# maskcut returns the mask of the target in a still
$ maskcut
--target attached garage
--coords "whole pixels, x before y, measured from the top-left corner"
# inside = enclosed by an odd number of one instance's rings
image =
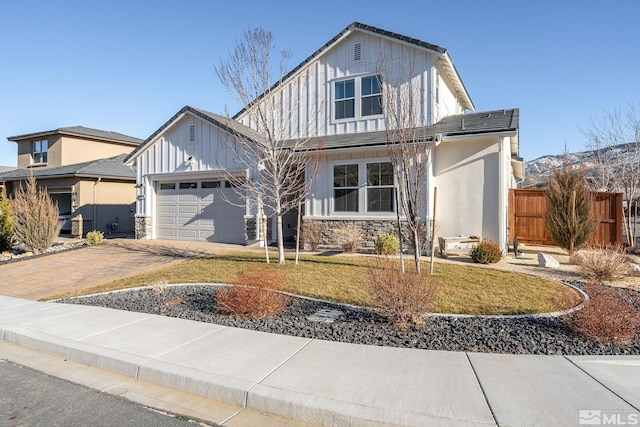
[[[228,182],[223,180],[194,180],[177,182],[162,182],[158,184],[156,207],[156,234],[158,239],[217,242],[222,243],[245,243],[244,228],[244,220],[245,210],[242,198],[230,187]]]

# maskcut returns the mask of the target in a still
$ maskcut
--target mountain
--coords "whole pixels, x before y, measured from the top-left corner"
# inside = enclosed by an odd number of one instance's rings
[[[546,186],[549,175],[554,167],[561,167],[563,162],[564,154],[557,155],[547,155],[525,163],[525,178],[521,185],[521,188],[540,188]],[[620,158],[630,158],[637,155],[635,152],[636,148],[636,144],[621,144],[608,149],[598,151],[594,150],[585,151],[574,153],[567,153],[567,160],[570,165],[578,164],[582,164],[589,170],[595,169],[597,156],[601,158],[614,156]]]

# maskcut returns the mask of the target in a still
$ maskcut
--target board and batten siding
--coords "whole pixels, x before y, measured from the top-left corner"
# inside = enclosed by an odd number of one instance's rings
[[[423,94],[418,116],[422,122],[417,125],[431,125],[436,120],[451,114],[457,114],[463,111],[448,83],[437,70],[436,56],[428,51],[400,41],[358,31],[352,33],[316,58],[293,75],[271,95],[276,99],[278,121],[283,124],[275,129],[283,129],[284,135],[278,135],[282,140],[307,136],[321,136],[384,130],[384,119],[381,115],[361,118],[334,120],[333,84],[336,80],[374,75],[381,69],[380,58],[388,58],[389,66],[384,68],[400,75],[396,80],[407,82],[409,73],[414,87],[419,87]],[[251,119],[249,112],[245,112],[236,119],[247,126],[257,130],[257,126]],[[435,79],[439,79],[440,101],[435,112]],[[357,43],[361,47],[359,60],[354,60],[354,50]],[[400,62],[404,67],[397,67]]]
[[[225,140],[232,137],[229,133],[188,113],[174,125],[161,134],[153,144],[138,156],[136,162],[138,183],[143,183],[147,192],[143,203],[137,203],[137,214],[151,216],[154,208],[154,181],[158,180],[177,179],[181,176],[204,176],[224,173],[224,169],[241,171],[245,166],[238,161],[226,144]],[[190,125],[196,125],[196,135],[195,142],[189,142],[189,129]],[[186,161],[193,156],[193,165]]]

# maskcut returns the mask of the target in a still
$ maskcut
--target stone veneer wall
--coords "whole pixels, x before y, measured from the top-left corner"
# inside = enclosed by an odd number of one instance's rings
[[[321,239],[320,246],[330,248],[341,248],[342,244],[344,231],[351,225],[354,225],[357,229],[360,242],[359,248],[374,248],[377,237],[382,234],[390,234],[397,235],[397,220],[336,220],[314,219],[304,219],[302,227],[303,231],[302,237],[304,241],[304,227],[313,224],[317,224],[321,230]],[[404,227],[403,233],[405,240],[408,235],[406,228]],[[304,248],[309,249],[309,245],[305,243]]]
[[[151,234],[151,217],[147,216],[139,216],[135,215],[135,239],[141,239],[150,238]]]

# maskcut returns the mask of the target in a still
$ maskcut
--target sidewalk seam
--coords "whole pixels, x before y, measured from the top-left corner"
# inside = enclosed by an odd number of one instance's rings
[[[614,391],[609,387],[596,378],[580,366],[570,359],[565,355],[561,356],[585,374],[595,381],[607,390],[627,404],[636,410],[640,412],[640,408],[636,407],[636,406]]]
[[[473,364],[469,356],[468,352],[465,352],[465,355],[474,375],[483,395],[484,399],[493,418],[495,425],[499,427],[500,425],[497,419],[491,404],[486,393],[484,388],[480,380]]]
[[[289,361],[305,348],[312,342],[316,339],[310,338],[307,343],[306,343],[293,353],[281,363],[263,377],[244,392],[243,407],[247,408],[249,394],[252,390],[254,388],[282,367],[286,363]]]

